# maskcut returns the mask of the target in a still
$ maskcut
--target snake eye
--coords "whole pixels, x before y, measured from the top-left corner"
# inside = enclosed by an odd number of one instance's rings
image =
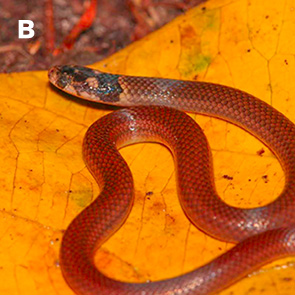
[[[60,79],[57,79],[56,83],[58,87],[61,87],[59,88],[63,89],[69,84],[71,79],[66,75],[62,75],[58,78]]]
[[[73,75],[73,80],[76,82],[84,82],[87,78],[87,76],[85,74],[78,72]]]

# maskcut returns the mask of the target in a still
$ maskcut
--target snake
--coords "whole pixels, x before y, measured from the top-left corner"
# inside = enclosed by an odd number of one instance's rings
[[[83,155],[86,165],[101,188],[100,195],[70,223],[63,236],[60,253],[60,263],[63,276],[68,284],[77,295],[178,295],[189,294],[199,295],[216,294],[270,261],[295,254],[295,125],[286,117],[272,106],[245,92],[227,86],[206,82],[181,80],[113,74],[77,65],[58,65],[51,68],[48,73],[50,82],[59,89],[85,100],[122,107],[118,110],[104,116],[92,124],[87,131],[83,143]],[[225,241],[237,243],[231,249],[201,267],[176,277],[158,281],[137,283],[118,281],[107,276],[97,269],[94,262],[94,256],[98,248],[123,225],[129,214],[134,202],[134,186],[131,171],[119,152],[120,148],[138,142],[157,142],[168,147],[173,155],[177,180],[178,197],[183,211],[192,224],[202,231],[215,238]],[[275,200],[264,206],[244,209],[228,205],[219,196],[215,187],[210,147],[202,130],[186,112],[196,113],[219,118],[238,126],[253,135],[270,148],[280,162],[285,174],[285,185],[283,191]]]

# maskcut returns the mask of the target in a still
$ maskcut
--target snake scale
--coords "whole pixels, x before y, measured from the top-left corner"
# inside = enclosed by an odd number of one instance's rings
[[[88,168],[92,173],[101,188],[101,194],[75,218],[67,229],[62,240],[60,259],[63,275],[69,285],[79,295],[174,295],[192,294],[196,295],[213,294],[223,289],[266,263],[278,258],[295,254],[295,155],[295,126],[289,119],[269,105],[251,95],[236,89],[212,83],[119,75],[105,73],[85,67],[64,65],[52,67],[49,71],[49,79],[52,84],[66,92],[84,99],[112,105],[129,107],[104,116],[93,124],[86,133],[83,145],[83,155]],[[142,283],[128,283],[114,280],[103,275],[94,265],[93,258],[95,252],[125,221],[133,204],[133,180],[130,170],[118,151],[122,146],[143,141],[153,141],[162,143],[169,147],[174,157],[177,174],[178,192],[180,203],[186,215],[195,226],[214,237],[226,241],[238,243],[233,248],[202,267],[183,275],[162,281]],[[220,118],[241,127],[258,138],[270,148],[278,158],[285,172],[285,188],[276,200],[265,206],[252,209],[243,209],[230,206],[224,203],[217,194],[214,183],[211,155],[208,143],[200,127],[182,111],[194,112]]]

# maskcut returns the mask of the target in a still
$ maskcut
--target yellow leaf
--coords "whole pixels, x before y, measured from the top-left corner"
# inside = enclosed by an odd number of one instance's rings
[[[0,251],[0,294],[74,294],[63,280],[58,263],[58,255],[62,232],[76,215],[99,194],[99,188],[86,168],[81,155],[83,136],[92,122],[109,112],[110,108],[83,103],[54,89],[49,85],[46,72],[29,72],[17,74],[4,74],[0,75],[1,96],[1,163],[0,168],[1,200],[0,223],[1,244]],[[115,73],[210,81],[235,87],[246,91],[269,103],[295,122],[295,92],[293,80],[295,68],[294,53],[295,34],[294,17],[295,1],[212,0],[188,12],[158,31],[94,66],[99,69]],[[136,199],[134,207],[127,221],[117,233],[101,247],[96,256],[97,267],[110,277],[127,281],[137,281],[156,280],[179,275],[196,268],[231,248],[232,244],[217,241],[201,232],[189,223],[182,211],[177,198],[173,160],[169,152],[158,144],[138,144],[120,150],[130,166],[135,179]],[[219,194],[229,204],[247,208],[264,205],[276,198],[284,186],[284,174],[277,160],[264,145],[245,132],[223,121],[191,114],[206,132],[213,153],[216,186]],[[295,293],[294,274],[294,258],[291,257],[271,263],[220,294],[275,294],[286,295]]]

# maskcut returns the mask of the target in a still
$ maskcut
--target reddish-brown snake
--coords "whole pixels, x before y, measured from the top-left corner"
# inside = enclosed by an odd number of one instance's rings
[[[57,87],[69,93],[90,100],[114,105],[130,107],[112,113],[96,121],[88,130],[84,139],[83,152],[86,163],[101,188],[101,192],[95,201],[76,217],[65,232],[62,243],[60,259],[63,275],[70,286],[77,294],[90,295],[140,295],[213,294],[223,289],[255,269],[272,260],[282,257],[295,254],[295,155],[295,126],[290,120],[269,105],[246,93],[232,88],[211,83],[183,81],[166,79],[114,75],[78,66],[55,66],[49,72],[49,80]],[[221,240],[239,243],[230,250],[204,266],[184,275],[163,281],[143,283],[129,283],[116,281],[105,276],[95,268],[93,260],[94,252],[125,222],[133,203],[133,180],[129,168],[117,150],[129,144],[143,141],[154,141],[163,143],[170,148],[174,156],[177,175],[179,199],[184,212],[193,224],[205,232]],[[216,193],[213,177],[211,155],[207,141],[201,130],[192,119],[185,114],[172,108],[218,117],[237,125],[259,138],[276,154],[285,172],[285,186],[283,191],[275,201],[263,207],[252,209],[235,208],[224,203]]]

